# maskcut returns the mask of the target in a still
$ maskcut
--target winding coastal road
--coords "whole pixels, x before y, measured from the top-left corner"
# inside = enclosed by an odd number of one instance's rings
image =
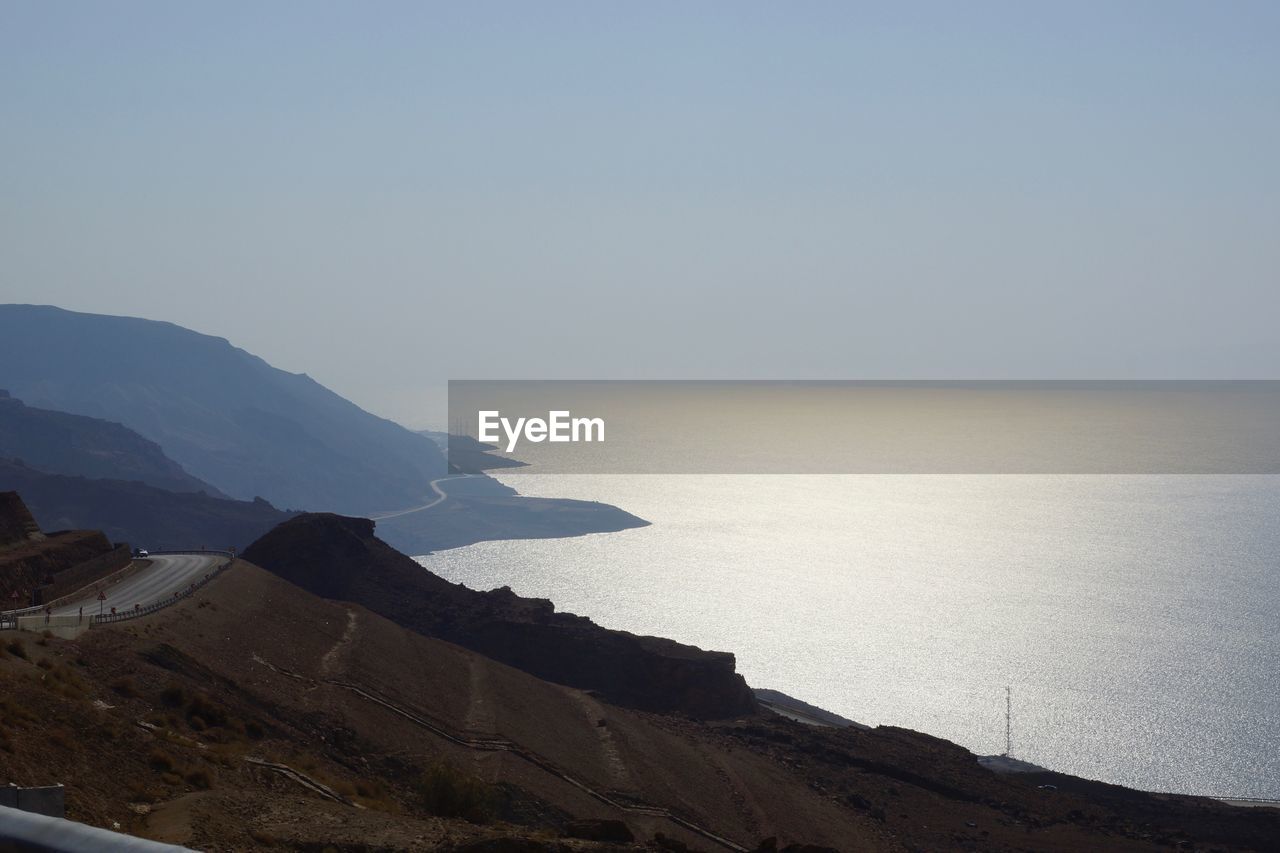
[[[471,474],[458,474],[434,479],[428,484],[437,497],[428,503],[416,507],[369,516],[370,519],[376,521],[394,518],[430,509],[445,500],[448,496],[437,484],[448,480],[469,478],[477,475]]]
[[[218,564],[228,559],[224,554],[174,554],[149,556],[150,564],[136,573],[105,589],[106,598],[101,604],[102,612],[110,612],[113,607],[120,611],[132,609],[137,605],[145,606],[170,596],[213,572]],[[87,596],[54,608],[53,615],[77,615],[82,606],[86,616],[98,613],[100,609],[96,591],[86,592]]]

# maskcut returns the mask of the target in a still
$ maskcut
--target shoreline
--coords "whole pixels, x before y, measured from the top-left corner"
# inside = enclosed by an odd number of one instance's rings
[[[487,474],[457,474],[433,479],[429,485],[438,497],[420,506],[368,516],[376,525],[378,536],[401,552],[417,557],[484,542],[570,538],[596,533],[611,533],[648,526],[650,522],[613,505],[596,501],[522,495],[514,488]]]
[[[1064,750],[1071,750],[1070,744],[1079,742],[1087,745],[1093,741],[1080,741],[1078,732],[1075,740],[1048,739],[1041,742],[1040,756],[1034,762],[1015,758],[1002,761],[1003,756],[984,754],[995,751],[989,737],[965,736],[964,720],[950,727],[927,724],[934,718],[950,718],[944,709],[938,712],[917,709],[907,715],[905,724],[894,722],[905,718],[901,715],[884,713],[885,709],[873,703],[871,713],[875,718],[886,721],[885,725],[904,727],[919,732],[947,732],[938,736],[962,745],[976,757],[993,766],[988,769],[1015,772],[1076,773],[1081,778],[1149,793],[1196,797],[1233,802],[1270,804],[1280,793],[1268,789],[1263,782],[1265,775],[1244,779],[1231,778],[1231,773],[1211,771],[1197,774],[1197,778],[1177,778],[1184,774],[1178,769],[1194,759],[1196,754],[1194,742],[1169,762],[1149,765],[1129,760],[1122,749],[1103,753],[1096,750],[1087,754],[1084,761],[1066,761],[1066,765],[1077,769],[1058,771],[1049,768],[1063,765]],[[440,558],[452,563],[452,567],[461,569],[461,573],[447,575],[452,580],[473,584],[478,588],[501,585],[508,582],[494,578],[509,577],[515,584],[523,587],[521,594],[549,598],[558,603],[563,599],[551,587],[539,581],[552,577],[539,568],[541,562],[551,561],[545,569],[559,571],[568,568],[577,570],[583,567],[572,565],[574,555],[603,555],[609,546],[590,545],[577,549],[569,545],[562,556],[567,563],[555,569],[562,562],[557,556],[559,549],[553,548],[538,549],[535,544],[532,551],[492,551],[484,562],[494,567],[490,571],[479,565],[467,565],[473,561],[469,558],[432,553],[414,556],[429,569],[439,572],[439,566],[434,566],[424,558]],[[673,637],[679,641],[705,648],[721,649],[737,654],[742,645],[732,640],[725,631],[709,631],[713,635],[726,634],[723,642],[707,641],[708,631],[703,631],[701,636],[675,630],[681,623],[679,619],[631,619],[625,614],[642,615],[645,607],[632,601],[622,608],[617,602],[593,609],[580,595],[576,601],[565,606],[574,612],[587,615],[601,624],[639,633]],[[821,724],[831,717],[852,724],[856,721],[827,710],[819,704],[812,704],[791,694],[784,694],[778,691],[778,695],[786,698],[772,700],[774,711],[806,723],[816,720]],[[754,692],[772,692],[770,688],[756,687],[760,684],[779,683],[777,667],[756,665],[756,678],[747,679]],[[618,497],[639,496],[647,500],[647,494],[639,492],[632,494],[630,487],[609,489],[590,486],[578,492],[607,499],[611,492]],[[634,563],[639,567],[634,550],[646,550],[636,541],[622,547],[627,553],[620,554],[617,558],[623,566]],[[547,477],[527,484],[545,493],[557,487],[556,478]],[[825,667],[816,673],[817,682],[812,678],[806,683],[824,685],[829,683],[830,670]],[[509,472],[512,476],[503,478],[523,486],[522,478],[533,473],[526,470]],[[601,603],[592,584],[584,584],[587,602]],[[1198,790],[1189,790],[1181,787],[1188,782],[1205,782]],[[842,692],[838,689],[828,690],[823,686],[824,695],[829,699]],[[664,527],[670,527],[671,519],[659,514],[657,518]],[[586,534],[573,534],[554,538],[567,540],[578,538]],[[499,541],[513,541],[530,537],[508,536]],[[676,499],[690,500],[689,495],[676,491]],[[624,594],[627,587],[620,587],[612,595]],[[1009,762],[1018,762],[1017,772],[1010,769]],[[514,565],[528,568],[514,574]],[[533,500],[546,499],[522,495],[522,499]],[[631,577],[643,579],[646,575],[633,573]],[[821,680],[823,671],[828,672],[828,681]],[[530,563],[519,554],[531,554]],[[766,698],[763,703],[768,707],[772,701]],[[761,661],[758,653],[752,660]],[[980,741],[980,746],[967,746]],[[618,620],[619,613],[623,614],[624,619]],[[566,578],[560,575],[559,579],[562,583]],[[1173,792],[1169,788],[1183,788]],[[512,558],[503,558],[508,552]],[[560,491],[575,491],[571,488]],[[642,501],[641,506],[649,506]],[[1225,787],[1227,793],[1221,793]]]

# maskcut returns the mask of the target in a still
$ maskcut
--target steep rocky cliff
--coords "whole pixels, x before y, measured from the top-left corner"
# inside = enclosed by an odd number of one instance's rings
[[[667,640],[605,629],[583,617],[556,612],[551,601],[521,598],[507,589],[481,593],[443,580],[375,537],[373,521],[330,514],[304,514],[281,524],[250,546],[243,557],[322,597],[358,603],[420,633],[443,638],[546,679],[596,692],[615,704],[664,713],[681,713],[700,718],[722,718],[753,712],[757,704],[743,679],[736,673],[733,654],[706,651]]]
[[[0,549],[21,543],[42,539],[45,537],[35,520],[16,491],[2,491],[0,495]]]
[[[129,559],[127,547],[116,548],[101,532],[93,530],[70,530],[44,534],[17,492],[0,492],[0,609],[11,609],[39,603],[84,585],[127,564]]]

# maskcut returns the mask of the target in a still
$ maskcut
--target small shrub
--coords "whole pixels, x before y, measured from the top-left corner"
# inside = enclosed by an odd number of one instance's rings
[[[136,687],[132,679],[128,677],[121,677],[112,681],[110,684],[111,689],[119,695],[125,698],[134,698],[139,695]]]
[[[159,788],[151,787],[135,779],[127,784],[128,798],[130,802],[153,804],[166,798],[165,792]]]
[[[23,705],[15,702],[9,698],[2,698],[0,702],[0,719],[7,724],[15,722],[35,722],[39,719],[37,715]]]
[[[255,843],[261,846],[268,847],[274,847],[277,843],[277,838],[273,835],[261,829],[254,828],[249,830],[248,834]]]
[[[213,786],[213,781],[210,772],[204,768],[197,768],[187,773],[185,778],[188,784],[198,789],[207,790]]]
[[[165,705],[174,708],[182,707],[186,702],[186,695],[184,690],[178,685],[170,685],[161,692],[161,699]]]
[[[172,757],[167,753],[160,749],[156,748],[151,751],[148,756],[148,762],[152,768],[164,772],[169,772],[173,770],[175,765]]]
[[[221,743],[211,746],[207,753],[207,759],[228,769],[234,769],[239,767],[244,754],[243,748],[232,744]]]
[[[225,710],[218,706],[208,697],[202,694],[192,696],[187,706],[187,718],[193,729],[200,731],[206,728],[226,726],[228,719]]]
[[[26,660],[28,656],[24,643],[20,640],[11,640],[5,647],[9,654],[22,659]]]
[[[43,660],[39,665],[47,669],[46,686],[54,692],[71,699],[83,698],[88,692],[88,688],[83,680],[78,674],[65,664],[61,663],[45,666]]]
[[[425,811],[435,816],[462,819],[475,823],[484,823],[492,820],[496,807],[496,798],[491,787],[476,777],[463,773],[446,762],[438,762],[425,769],[417,786],[418,798]]]

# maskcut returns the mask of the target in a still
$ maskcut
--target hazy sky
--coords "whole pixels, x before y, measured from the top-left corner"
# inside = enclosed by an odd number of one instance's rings
[[[665,378],[1280,377],[1280,3],[1267,2],[751,3],[162,3],[0,1],[0,299],[163,319],[222,336],[288,370],[303,371],[374,411],[417,425],[430,419],[445,378]]]

